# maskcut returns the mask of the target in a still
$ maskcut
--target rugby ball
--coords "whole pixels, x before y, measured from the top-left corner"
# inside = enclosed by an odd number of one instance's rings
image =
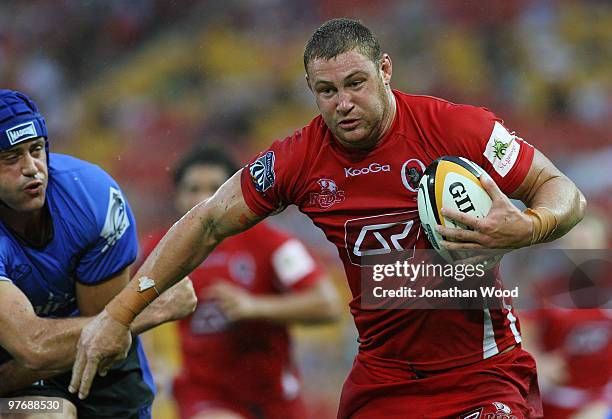
[[[443,207],[456,209],[466,214],[479,218],[485,218],[492,205],[491,199],[480,183],[480,177],[485,171],[476,164],[463,157],[444,156],[431,163],[426,169],[420,181],[417,197],[419,217],[423,228],[428,239],[434,248],[446,261],[451,262],[468,257],[468,253],[458,251],[452,252],[447,250],[439,243],[446,239],[435,230],[436,225],[453,228],[466,229],[466,226],[444,217],[440,212]],[[486,262],[486,268],[490,268],[501,259],[500,255]]]

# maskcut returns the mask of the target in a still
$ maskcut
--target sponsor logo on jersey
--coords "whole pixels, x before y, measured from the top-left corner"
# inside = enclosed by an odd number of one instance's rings
[[[33,138],[39,137],[33,122],[30,122],[14,126],[6,131],[7,136],[11,145]]]
[[[345,201],[345,191],[339,190],[336,184],[332,179],[322,178],[316,181],[320,188],[320,192],[311,192],[309,197],[310,197],[309,203],[312,205],[316,205],[323,209],[327,209],[336,204]]]
[[[256,190],[262,193],[274,185],[275,181],[275,173],[274,169],[275,159],[275,155],[273,151],[268,151],[252,163],[249,168],[252,180]]]
[[[120,191],[113,187],[109,187],[109,202],[105,222],[102,230],[100,236],[106,240],[106,244],[101,251],[103,253],[113,246],[124,234],[130,225],[130,221],[128,217],[126,203]]]
[[[401,174],[402,182],[406,189],[407,189],[411,192],[417,193],[419,182],[425,170],[425,166],[420,160],[416,159],[409,159],[402,165]]]
[[[377,264],[393,263],[401,258],[409,259],[413,257],[415,245],[420,233],[419,227],[413,229],[415,222],[418,218],[417,210],[379,215],[346,220],[345,226],[345,246],[348,257],[352,264],[359,266],[371,266]]]
[[[499,159],[503,158],[509,145],[509,144],[504,143],[496,138],[494,139],[493,150],[494,154],[497,159]]]
[[[345,173],[345,177],[353,177],[372,173],[385,172],[390,172],[390,164],[382,165],[375,162],[366,167],[360,169],[350,168],[344,168]]]
[[[474,410],[460,416],[459,415],[459,419],[480,419],[483,409],[483,407],[480,408],[475,410]]]
[[[492,165],[494,169],[500,176],[505,177],[516,163],[520,150],[521,144],[517,139],[516,135],[509,133],[499,122],[495,122],[492,132],[484,150],[483,154],[489,161]]]

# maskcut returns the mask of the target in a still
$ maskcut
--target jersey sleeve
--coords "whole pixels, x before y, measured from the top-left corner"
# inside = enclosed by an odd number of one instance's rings
[[[7,267],[6,259],[9,251],[8,251],[5,240],[0,240],[0,281],[4,281],[13,282],[11,276]]]
[[[280,291],[291,291],[303,289],[312,285],[321,279],[321,270],[314,258],[310,254],[304,245],[299,240],[289,237],[275,247],[270,256],[270,262],[276,275],[277,285]]]
[[[93,218],[91,225],[87,227],[89,242],[77,266],[77,280],[81,283],[91,285],[102,282],[116,274],[135,261],[137,254],[138,246],[135,221],[130,207],[121,190],[114,180],[102,170],[100,168],[82,182],[88,191],[89,197],[90,212]]]
[[[305,155],[305,137],[307,133],[307,128],[297,131],[294,135],[275,142],[267,149],[254,158],[243,170],[241,176],[241,185],[244,198],[250,209],[260,216],[266,216],[274,212],[280,211],[297,200],[301,189],[300,176],[304,169]]]
[[[466,105],[449,104],[443,115],[437,128],[448,150],[448,154],[465,157],[473,161],[483,168],[493,179],[504,193],[508,195],[515,191],[525,178],[532,164],[534,153],[533,147],[504,126],[503,121],[487,109]]]

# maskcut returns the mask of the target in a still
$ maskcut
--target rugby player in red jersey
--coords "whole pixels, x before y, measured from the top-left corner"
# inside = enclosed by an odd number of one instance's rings
[[[338,416],[342,418],[427,417],[541,417],[541,410],[534,359],[521,348],[520,327],[511,306],[496,310],[372,310],[361,306],[362,255],[430,247],[420,227],[416,204],[417,181],[422,169],[443,155],[463,156],[477,163],[490,174],[481,181],[494,202],[487,217],[479,220],[447,209],[442,213],[468,226],[473,230],[440,229],[441,234],[458,242],[445,242],[447,249],[498,249],[518,248],[559,238],[581,219],[586,203],[578,188],[536,149],[507,130],[500,119],[486,109],[453,103],[432,97],[410,95],[391,89],[392,63],[367,27],[350,19],[333,19],[316,30],[306,46],[304,57],[307,81],[321,114],[293,135],[275,143],[224,184],[212,198],[195,206],[169,231],[126,289],[82,333],[71,385],[84,398],[98,369],[105,371],[129,343],[127,327],[132,317],[160,292],[198,266],[222,239],[247,229],[266,217],[293,203],[315,223],[338,248],[354,298],[349,304],[360,336],[359,351],[343,389]],[[508,197],[522,200],[530,209],[521,213]],[[156,284],[140,293],[136,290],[143,281]]]
[[[301,382],[292,358],[287,324],[297,322],[313,324],[331,321],[339,315],[338,297],[334,285],[322,273],[320,268],[300,241],[264,222],[241,234],[223,241],[206,260],[189,275],[198,296],[198,305],[194,313],[179,323],[179,330],[183,367],[173,384],[173,392],[182,418],[258,418],[299,419],[305,417],[306,411],[301,395]],[[176,207],[182,214],[210,196],[238,169],[227,154],[215,148],[198,148],[186,154],[176,167],[174,182],[177,190]],[[153,236],[145,245],[144,256],[149,254],[166,231]]]

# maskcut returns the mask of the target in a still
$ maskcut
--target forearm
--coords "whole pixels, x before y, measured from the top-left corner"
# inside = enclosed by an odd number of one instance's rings
[[[177,222],[168,232],[149,256],[128,284],[106,307],[106,312],[119,323],[125,326],[129,326],[141,312],[167,289],[176,283],[199,265],[221,240],[217,234],[215,224],[207,214],[205,201],[195,207]],[[141,323],[137,325],[139,329],[147,325]]]
[[[155,304],[155,302],[145,308],[134,320],[131,324],[130,327],[131,332],[136,335],[143,333],[161,324],[171,320],[171,319],[165,317],[163,312],[161,312]]]
[[[46,348],[38,356],[39,361],[33,364],[29,362],[28,366],[36,367],[41,369],[29,368],[16,360],[12,360],[0,365],[0,396],[22,389],[39,380],[51,377],[70,370],[75,360],[76,347],[82,328],[91,318],[80,318],[53,320],[43,319],[45,323],[57,323],[52,325],[47,324],[47,333],[40,335],[41,341],[35,344],[37,348]],[[158,304],[153,304],[146,309],[136,318],[131,326],[132,334],[139,334],[167,321],[174,319]]]
[[[557,176],[548,180],[541,185],[526,204],[531,208],[545,207],[553,213],[557,222],[557,227],[550,237],[548,241],[554,240],[564,235],[570,230],[583,218],[586,207],[586,200],[582,194],[571,180],[564,176]]]
[[[239,171],[231,178],[209,199],[195,206],[170,229],[138,271],[131,282],[106,306],[106,313],[119,323],[125,326],[130,324],[138,314],[162,292],[177,282],[197,267],[224,238],[243,231],[256,224],[261,218],[251,211],[242,197]]]
[[[32,328],[33,331],[28,339],[29,351],[34,354],[33,361],[27,362],[20,362],[26,367],[34,370],[39,369],[56,370],[69,369],[73,362],[77,343],[82,329],[91,318],[79,317],[59,319],[39,319],[40,324]]]
[[[23,371],[34,371],[51,370],[55,373],[69,370],[74,362],[77,343],[82,329],[91,319],[90,317],[75,317],[59,319],[39,319],[40,323],[28,338],[29,351],[35,354],[33,362],[20,360],[15,362],[23,365]],[[133,334],[139,334],[167,321],[174,320],[171,310],[166,307],[167,302],[161,299],[158,304],[153,304],[143,311],[134,321],[130,328]]]
[[[216,227],[210,219],[205,203],[201,203],[186,214],[170,229],[134,276],[137,279],[144,276],[154,279],[157,289],[160,293],[169,288],[183,278],[202,262],[221,240],[216,234]]]

